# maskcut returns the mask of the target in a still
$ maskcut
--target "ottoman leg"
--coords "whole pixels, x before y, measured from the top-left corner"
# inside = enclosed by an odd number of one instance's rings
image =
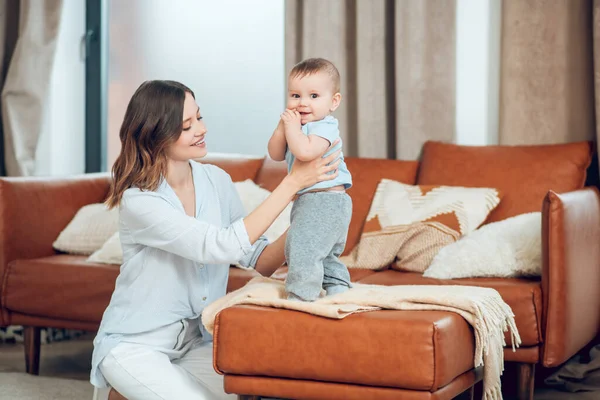
[[[535,364],[527,363],[518,363],[518,392],[517,396],[518,400],[533,400],[534,389],[535,369]]]
[[[238,400],[260,400],[260,398],[259,396],[247,395],[238,395]]]

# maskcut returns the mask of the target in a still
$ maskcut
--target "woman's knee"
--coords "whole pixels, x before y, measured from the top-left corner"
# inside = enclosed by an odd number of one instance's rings
[[[113,390],[110,391],[108,400],[120,400],[127,399],[131,400],[140,399],[165,399],[161,396],[152,389],[146,380],[152,377],[142,376],[135,364],[139,364],[134,357],[129,359],[119,360],[111,351],[99,365],[100,370],[106,380]]]

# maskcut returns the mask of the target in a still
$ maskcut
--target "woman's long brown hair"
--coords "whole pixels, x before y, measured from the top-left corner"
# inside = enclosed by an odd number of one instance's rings
[[[183,84],[173,81],[154,80],[144,82],[136,91],[129,102],[120,131],[121,151],[112,168],[112,181],[106,203],[109,208],[118,206],[126,189],[136,187],[142,190],[156,190],[165,174],[167,166],[166,150],[173,143],[177,141],[182,131],[182,122],[185,94],[189,93],[194,96],[193,92]]]

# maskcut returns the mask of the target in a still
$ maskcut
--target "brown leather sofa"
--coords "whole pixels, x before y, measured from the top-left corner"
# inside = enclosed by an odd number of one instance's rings
[[[355,282],[391,285],[418,284],[452,284],[494,287],[513,309],[523,345],[515,352],[505,349],[505,361],[519,363],[521,398],[531,398],[535,363],[557,367],[596,337],[600,324],[600,198],[596,189],[584,185],[592,153],[590,143],[513,147],[503,146],[473,147],[427,142],[418,161],[407,161],[346,158],[355,184],[349,192],[354,202],[353,218],[348,237],[346,254],[357,242],[377,184],[383,177],[411,184],[432,184],[498,187],[503,198],[486,222],[498,221],[524,212],[543,211],[543,276],[539,279],[474,278],[444,281],[389,269],[379,271],[351,270]],[[451,398],[480,380],[480,371],[473,369],[473,342],[471,330],[461,318],[449,313],[383,311],[354,315],[338,322],[290,311],[239,306],[220,312],[215,330],[215,368],[225,375],[226,390],[236,394],[305,398]],[[119,266],[86,263],[85,257],[55,253],[51,244],[81,206],[103,201],[110,183],[106,175],[91,175],[68,178],[0,178],[0,326],[19,324],[26,326],[26,356],[28,373],[39,372],[39,328],[44,326],[96,330],[113,289]],[[229,171],[234,181],[251,179],[271,191],[285,174],[285,165],[262,159],[205,159]],[[239,288],[253,276],[252,272],[231,268],[228,291]],[[338,353],[354,365],[331,364]],[[273,277],[285,278],[284,266]]]

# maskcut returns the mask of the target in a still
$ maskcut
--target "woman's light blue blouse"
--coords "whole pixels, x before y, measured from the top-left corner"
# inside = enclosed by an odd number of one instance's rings
[[[129,335],[145,332],[170,324],[179,320],[199,317],[206,306],[226,294],[229,265],[238,262],[243,266],[254,267],[258,258],[269,242],[263,236],[251,246],[243,220],[245,211],[229,175],[217,167],[191,161],[196,200],[196,219],[187,215],[178,197],[164,179],[156,191],[143,191],[133,188],[125,191],[120,206],[119,234],[123,250],[123,261],[111,300],[104,314],[94,345],[91,376],[91,384],[104,388],[107,384],[98,366],[110,350]],[[202,328],[204,337],[211,341],[209,334]]]

